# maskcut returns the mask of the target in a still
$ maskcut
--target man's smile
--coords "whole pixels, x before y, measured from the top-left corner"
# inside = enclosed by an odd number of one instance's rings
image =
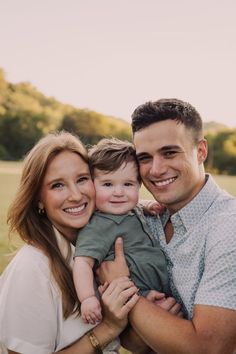
[[[171,178],[165,179],[160,181],[156,181],[152,180],[151,181],[152,184],[158,187],[161,187],[166,186],[174,182],[177,178],[178,177],[173,177]]]

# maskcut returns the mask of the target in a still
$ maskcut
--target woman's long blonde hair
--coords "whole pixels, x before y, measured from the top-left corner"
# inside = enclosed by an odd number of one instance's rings
[[[66,318],[73,313],[79,313],[79,304],[73,282],[72,273],[69,264],[69,259],[71,255],[71,248],[68,241],[68,259],[64,259],[59,249],[54,231],[51,223],[46,216],[43,217],[39,215],[38,210],[39,193],[41,188],[48,164],[50,163],[55,156],[64,151],[69,151],[77,153],[84,161],[88,163],[87,151],[79,139],[71,134],[63,131],[49,134],[38,142],[27,155],[24,161],[22,175],[18,190],[14,200],[10,207],[8,214],[8,221],[10,228],[10,234],[16,231],[24,242],[39,248],[45,253],[49,260],[51,271],[62,293],[63,309],[64,317]]]

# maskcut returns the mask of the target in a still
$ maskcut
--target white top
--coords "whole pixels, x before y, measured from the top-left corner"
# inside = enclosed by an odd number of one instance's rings
[[[24,354],[49,354],[60,350],[71,344],[82,336],[94,326],[92,325],[83,323],[81,317],[71,316],[65,320],[63,317],[62,302],[61,294],[50,272],[48,259],[39,249],[25,244],[20,250],[5,270],[0,279],[0,351],[3,344],[9,349]],[[113,345],[113,350],[105,350],[104,353],[117,353]],[[3,353],[8,351],[2,349]]]

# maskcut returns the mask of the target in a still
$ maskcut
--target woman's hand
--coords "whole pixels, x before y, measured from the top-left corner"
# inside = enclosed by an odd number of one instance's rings
[[[102,262],[98,269],[96,270],[96,274],[98,283],[103,284],[106,282],[110,283],[113,280],[119,277],[127,276],[128,278],[129,274],[129,270],[125,259],[123,248],[123,240],[120,236],[116,239],[115,246],[115,257],[114,261],[106,261]]]
[[[109,286],[107,282],[102,286],[99,287],[99,290],[102,295],[101,297],[104,316],[104,322],[106,322],[110,329],[113,328],[113,330],[117,332],[116,335],[118,336],[123,330],[126,326],[128,322],[128,313],[134,306],[137,302],[139,298],[138,293],[137,295],[138,290],[132,281],[127,277],[121,277],[112,281]]]

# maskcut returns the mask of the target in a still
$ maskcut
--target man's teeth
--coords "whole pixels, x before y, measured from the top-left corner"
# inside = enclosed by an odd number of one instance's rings
[[[157,181],[153,183],[157,186],[164,186],[174,182],[176,178],[169,178],[169,179],[157,182]]]
[[[65,211],[71,213],[76,213],[81,211],[85,208],[85,204],[82,205],[78,207],[72,208],[66,208]]]

